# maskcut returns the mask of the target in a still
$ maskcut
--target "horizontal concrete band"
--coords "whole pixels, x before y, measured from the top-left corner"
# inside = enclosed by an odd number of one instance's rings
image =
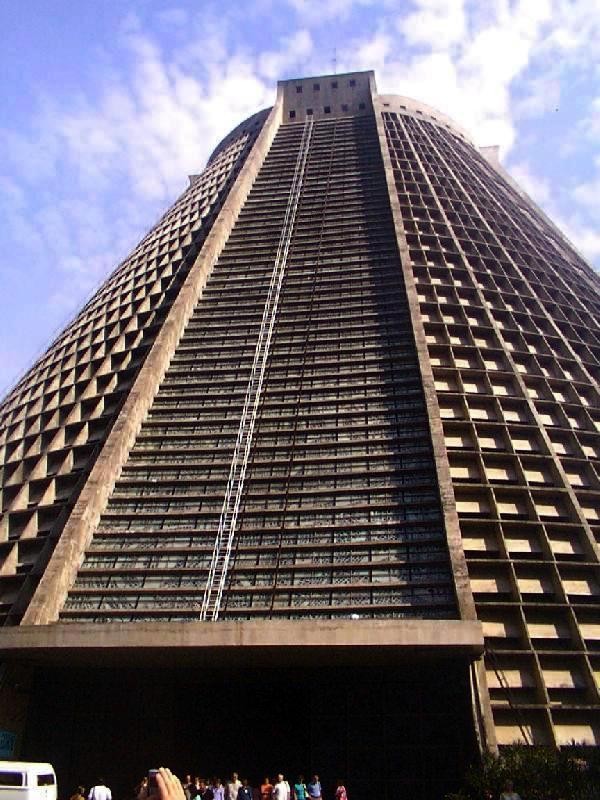
[[[29,662],[68,664],[88,662],[101,663],[134,663],[148,665],[199,663],[258,664],[362,663],[366,664],[387,663],[408,658],[447,658],[458,657],[470,660],[477,658],[483,652],[483,637],[481,625],[478,621],[442,620],[343,620],[265,621],[240,622],[73,624],[57,624],[38,626],[21,626],[0,631],[0,660],[25,659]]]

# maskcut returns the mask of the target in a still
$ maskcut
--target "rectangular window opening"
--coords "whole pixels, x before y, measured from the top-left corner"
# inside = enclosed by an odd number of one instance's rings
[[[7,787],[20,787],[24,786],[24,774],[20,772],[12,771],[2,771],[0,774],[0,786]]]
[[[296,111],[294,110],[290,110],[289,114],[289,118],[292,119],[296,117]]]
[[[297,85],[296,88],[296,93],[301,94],[303,90],[303,87],[301,85]]]
[[[331,113],[331,107],[329,106],[325,106],[324,109],[324,113],[328,114]]]

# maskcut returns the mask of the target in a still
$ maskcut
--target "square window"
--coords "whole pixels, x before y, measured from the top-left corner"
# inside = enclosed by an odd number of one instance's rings
[[[342,104],[341,108],[342,110],[342,112],[348,112],[348,104]]]
[[[311,108],[307,108],[306,111],[306,115],[308,116],[312,116],[313,114],[313,109]]]
[[[332,81],[331,84],[331,88],[336,89],[338,88],[338,82],[336,81]]]
[[[349,82],[349,86],[351,87],[355,87],[356,85],[356,80],[354,79],[350,79]]]
[[[325,106],[324,109],[324,113],[328,114],[331,113],[331,107],[329,106]]]
[[[364,110],[365,108],[365,104],[366,103],[362,102],[360,103],[359,104],[359,110]]]
[[[290,110],[289,114],[289,118],[291,119],[295,118],[296,114],[296,111],[294,110]]]
[[[303,90],[303,87],[301,85],[297,85],[296,88],[296,93],[301,94]]]
[[[319,83],[315,83],[314,85],[313,83],[313,90],[315,91],[319,91],[320,89],[320,85]]]

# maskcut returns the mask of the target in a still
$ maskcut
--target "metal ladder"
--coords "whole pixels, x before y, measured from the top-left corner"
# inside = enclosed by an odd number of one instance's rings
[[[336,143],[337,120],[334,120],[327,173],[326,184],[324,193],[318,245],[312,272],[312,281],[308,306],[308,310],[305,314],[306,324],[306,333],[303,344],[302,361],[298,382],[297,401],[295,405],[293,426],[291,434],[291,448],[293,453],[296,442],[300,412],[300,404],[302,397],[302,389],[305,378],[306,364],[306,358],[311,327],[316,289],[321,264],[327,207],[330,189]],[[275,607],[276,595],[281,565],[283,540],[285,525],[285,516],[288,509],[289,492],[292,477],[293,457],[290,457],[286,476],[284,502],[281,517],[275,565],[269,610],[269,617],[272,618]]]
[[[218,620],[224,587],[226,582],[247,467],[252,443],[254,429],[278,306],[280,292],[282,284],[303,182],[313,127],[313,116],[306,118],[297,158],[268,292],[265,304],[234,450],[226,489],[200,614],[200,620]]]

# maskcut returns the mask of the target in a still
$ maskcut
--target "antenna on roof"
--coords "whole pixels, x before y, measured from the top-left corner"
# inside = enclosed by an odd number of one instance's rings
[[[333,74],[337,74],[337,48],[335,48],[334,47],[332,63],[333,61]]]

